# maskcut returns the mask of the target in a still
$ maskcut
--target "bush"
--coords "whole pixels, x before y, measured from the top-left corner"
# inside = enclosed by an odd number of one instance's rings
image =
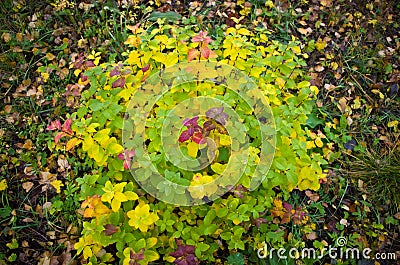
[[[228,257],[227,252],[245,251],[250,260],[257,258],[256,251],[264,242],[273,243],[275,247],[283,244],[283,233],[267,213],[278,196],[288,197],[289,192],[296,188],[317,190],[324,175],[321,166],[327,162],[314,150],[323,146],[322,139],[310,134],[305,125],[314,104],[312,100],[318,89],[310,85],[302,69],[305,64],[299,43],[294,39],[286,44],[268,40],[268,34],[259,28],[253,33],[244,28],[227,28],[224,37],[217,37],[214,41],[204,32],[197,33],[189,27],[178,28],[158,21],[158,26],[151,28],[130,27],[133,33],[125,42],[132,48],[124,54],[125,62],[109,62],[93,66],[81,75],[80,83],[91,85],[82,94],[79,108],[71,117],[73,134],[66,143],[66,149],[83,159],[92,170],[78,179],[84,218],[82,235],[75,247],[92,264],[113,262],[116,257],[125,264],[145,264],[160,259],[178,264],[197,264],[201,259],[212,263],[219,257]]]

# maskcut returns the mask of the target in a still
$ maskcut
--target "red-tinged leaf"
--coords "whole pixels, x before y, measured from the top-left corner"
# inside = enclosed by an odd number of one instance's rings
[[[200,132],[195,132],[192,137],[192,139],[195,143],[199,144],[203,144],[205,140],[203,137],[202,133]]]
[[[57,144],[62,137],[67,136],[69,135],[64,132],[60,132],[58,133],[57,134],[54,139],[55,143]]]
[[[189,119],[189,118],[184,119],[182,123],[183,125],[188,127],[191,126],[195,126],[197,125],[198,127],[198,121],[199,117],[197,116],[194,117]]]
[[[256,220],[256,224],[257,228],[260,228],[261,224],[266,223],[267,223],[267,220],[264,218],[257,218]]]
[[[150,73],[149,71],[148,73],[143,76],[141,80],[142,83],[145,82],[148,77],[149,77]]]
[[[83,141],[77,138],[73,138],[69,140],[66,145],[66,151],[68,151],[75,147],[77,145],[81,143]]]
[[[87,81],[88,77],[89,76],[84,75],[81,73],[80,77],[82,82],[83,82]]]
[[[116,67],[114,67],[112,71],[110,73],[110,77],[116,76],[117,75],[121,75],[121,71],[120,73],[119,68],[117,65]]]
[[[180,136],[178,141],[180,142],[184,142],[190,139],[191,135],[190,135],[188,130],[186,130],[182,132]]]
[[[91,61],[86,61],[85,64],[86,69],[87,68],[94,67],[95,66],[94,62],[90,60]]]
[[[197,35],[192,38],[192,42],[199,42],[203,43],[208,44],[212,42],[212,40],[208,35],[207,37],[208,33],[207,31],[200,31],[198,35]]]
[[[188,53],[188,61],[191,61],[199,56],[200,52],[199,54],[199,51],[196,49],[193,48],[189,50]]]
[[[207,46],[203,46],[205,47],[200,48],[201,55],[206,59],[208,59],[210,57],[211,51]]]
[[[124,87],[126,82],[125,78],[118,78],[117,80],[112,83],[112,88],[116,88],[119,87],[123,88]]]
[[[118,230],[118,228],[111,224],[108,224],[103,227],[105,228],[104,232],[106,236],[110,236],[117,232]]]
[[[130,160],[125,159],[123,163],[124,168],[127,170],[131,169],[130,168]]]
[[[293,223],[296,225],[301,223],[306,217],[306,213],[303,211],[299,209],[296,209],[296,210],[292,217]]]
[[[291,212],[291,211],[293,208],[294,207],[290,204],[286,202],[283,202],[283,206],[287,212]]]
[[[61,130],[61,124],[59,120],[54,120],[56,121],[52,121],[50,124],[50,125],[47,126],[46,130]]]
[[[149,70],[150,66],[150,64],[148,64],[140,70],[144,71],[142,72],[145,72]]]
[[[283,215],[281,222],[281,224],[285,224],[290,222],[291,212],[285,212]]]
[[[68,134],[73,135],[73,131],[71,129],[72,119],[70,118],[68,119],[64,122],[64,123],[62,127],[62,131]]]

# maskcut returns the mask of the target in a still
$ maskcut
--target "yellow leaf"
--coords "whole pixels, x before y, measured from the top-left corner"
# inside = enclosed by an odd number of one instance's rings
[[[55,188],[57,193],[60,193],[61,191],[61,187],[65,185],[61,182],[63,181],[57,180],[55,180],[49,183]]]
[[[278,84],[279,88],[283,88],[285,85],[285,80],[279,77],[277,78],[276,78],[275,82]]]
[[[382,99],[384,99],[384,95],[377,89],[374,89],[370,91],[373,92],[375,94],[379,94],[379,97]]]
[[[315,145],[313,141],[307,141],[306,144],[306,149],[310,149],[315,147]]]
[[[106,148],[109,154],[118,154],[124,151],[123,147],[119,144],[115,143],[111,143],[106,147],[108,148]]]
[[[135,192],[129,191],[128,191],[124,192],[124,193],[128,199],[129,200],[137,200],[139,198],[137,194]]]
[[[2,191],[6,189],[7,189],[8,186],[6,180],[4,179],[0,181],[0,191]]]
[[[298,54],[302,51],[301,50],[299,46],[295,46],[293,48],[292,46],[293,53],[294,51],[297,55]]]
[[[238,225],[242,222],[238,219],[234,219],[233,222],[235,225]]]
[[[166,55],[160,52],[156,52],[152,57],[156,62],[159,62],[165,64],[166,62]]]
[[[96,131],[95,127],[96,128],[101,125],[98,123],[91,123],[86,129],[86,131],[91,133],[96,132]]]
[[[130,52],[127,60],[126,61],[127,63],[132,65],[136,65],[140,67],[144,67],[143,66],[141,63],[140,59],[140,55],[138,51],[134,51]]]
[[[193,177],[193,179],[190,184],[190,186],[188,190],[193,198],[201,199],[205,196],[210,196],[216,192],[218,188],[216,184],[212,182],[214,181],[213,177],[207,175],[203,175],[199,173],[196,173]],[[208,185],[203,185],[206,184]]]
[[[246,35],[248,36],[253,34],[248,30],[245,28],[240,28],[237,32],[238,34],[242,35]]]
[[[171,256],[166,256],[168,257],[164,257],[164,260],[170,263],[175,263],[173,262],[177,259],[176,258]]]
[[[330,65],[332,69],[332,70],[336,70],[339,66],[338,63],[334,62],[331,62]]]
[[[321,39],[320,37],[315,44],[315,48],[316,47],[318,51],[322,51],[326,46],[327,45],[326,41]]]
[[[80,69],[76,69],[75,71],[74,69],[74,74],[75,76],[79,76],[79,74],[83,71]]]
[[[387,126],[390,127],[397,127],[397,126],[399,123],[399,121],[395,120],[396,121],[392,121],[388,122]]]
[[[101,147],[97,145],[96,145],[90,150],[92,151],[87,153],[91,154],[93,158],[94,158],[97,163],[103,162],[102,161],[104,157],[104,149]]]
[[[166,58],[165,62],[163,62],[167,68],[168,67],[174,65],[177,63],[178,63],[178,54],[176,53],[171,53],[167,55]]]
[[[312,92],[314,95],[318,95],[319,91],[318,87],[316,86],[310,86],[310,88]]]
[[[93,253],[90,247],[89,246],[85,246],[87,247],[84,247],[83,252],[84,258],[87,259],[93,256]]]
[[[132,211],[127,212],[127,216],[131,219],[128,222],[128,224],[136,229],[138,229],[138,227],[141,232],[147,232],[149,226],[156,222],[159,218],[156,213],[150,213],[150,208],[148,204],[146,204],[142,201],[140,201],[139,205],[136,206],[135,210],[130,210]]]
[[[106,129],[101,130],[96,133],[93,138],[98,142],[101,144],[103,142],[107,141],[109,138],[108,134],[109,134],[111,130],[110,128],[106,128]]]
[[[318,137],[315,139],[315,143],[317,147],[321,148],[323,145],[323,143],[320,137]]]
[[[46,58],[50,61],[51,61],[56,57],[51,53],[47,53],[46,56]]]
[[[194,158],[198,157],[197,156],[198,149],[199,145],[197,143],[190,141],[187,146],[188,150],[188,155]]]
[[[223,146],[227,146],[231,145],[231,139],[229,135],[221,134],[219,136],[220,140],[220,144]]]
[[[219,163],[215,163],[211,165],[211,169],[217,174],[222,174],[226,168],[227,166],[227,164],[223,165]]]

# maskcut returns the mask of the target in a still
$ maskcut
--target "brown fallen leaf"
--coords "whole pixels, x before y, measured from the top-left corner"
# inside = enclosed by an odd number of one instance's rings
[[[332,5],[332,0],[321,0],[320,2],[322,6],[327,7],[331,7]]]
[[[31,139],[27,139],[24,144],[23,147],[24,148],[28,150],[30,150],[32,148],[33,144],[32,140]]]
[[[395,214],[394,217],[399,220],[400,220],[400,212],[399,212]]]
[[[305,193],[308,198],[313,201],[316,202],[320,199],[320,196],[316,193],[314,193],[309,190],[308,189]]]
[[[22,185],[23,189],[27,192],[29,192],[34,185],[33,182],[24,182]]]
[[[306,234],[306,238],[309,240],[314,240],[318,237],[317,236],[316,232],[312,232],[308,234]]]
[[[320,72],[324,71],[325,68],[321,65],[317,65],[315,68],[315,71]]]
[[[33,222],[33,219],[28,217],[23,219],[22,218],[22,222],[29,223]]]
[[[307,36],[308,35],[311,33],[312,33],[312,29],[309,27],[305,29],[303,28],[298,28],[298,31],[302,34]]]
[[[339,100],[338,107],[342,113],[344,113],[347,107],[347,100],[343,97],[340,99]]]
[[[11,36],[10,33],[7,32],[2,35],[2,36],[4,40],[6,43],[10,41],[11,40]]]

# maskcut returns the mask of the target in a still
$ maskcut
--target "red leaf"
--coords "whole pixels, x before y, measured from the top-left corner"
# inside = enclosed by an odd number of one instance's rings
[[[55,143],[57,144],[62,137],[67,136],[69,135],[64,132],[60,132],[58,133],[57,134],[54,139]]]
[[[144,71],[143,72],[149,71],[148,70],[150,66],[150,64],[148,64],[140,70]]]
[[[87,81],[88,77],[89,76],[83,75],[81,72],[80,77],[82,82],[83,82]]]
[[[207,46],[202,46],[204,47],[200,48],[200,51],[202,55],[205,59],[208,59],[210,57],[211,51]]]
[[[180,136],[178,141],[180,142],[184,142],[190,139],[191,135],[190,135],[188,130],[186,130],[182,132]]]
[[[201,132],[195,132],[192,137],[192,139],[195,143],[200,144],[204,143],[204,141],[203,136]]]
[[[90,67],[94,67],[95,66],[93,62],[94,61],[86,61],[85,63],[85,67],[90,68]]]
[[[118,228],[111,224],[106,224],[104,228],[105,228],[104,232],[106,236],[110,236],[118,231]]]
[[[73,133],[73,131],[71,129],[72,119],[70,118],[68,119],[64,122],[64,123],[62,127],[62,131],[68,134],[72,135]]]
[[[293,208],[294,207],[290,204],[286,202],[283,202],[283,206],[287,212],[291,212],[291,211]]]
[[[56,121],[52,121],[50,124],[50,125],[47,126],[46,130],[61,130],[61,124],[59,120],[54,120]]]
[[[123,163],[124,168],[127,170],[131,169],[130,168],[130,160],[125,159]]]
[[[122,73],[119,71],[119,67],[117,66],[115,67],[114,67],[112,71],[110,73],[110,77],[117,76],[115,75],[119,75]]]
[[[125,84],[126,83],[125,78],[118,78],[117,80],[112,83],[112,88],[116,88],[119,87],[123,88]]]
[[[208,32],[206,31],[200,31],[198,35],[197,35],[192,38],[192,42],[201,42],[205,44],[211,43],[212,41],[212,40],[208,35],[207,37]]]

